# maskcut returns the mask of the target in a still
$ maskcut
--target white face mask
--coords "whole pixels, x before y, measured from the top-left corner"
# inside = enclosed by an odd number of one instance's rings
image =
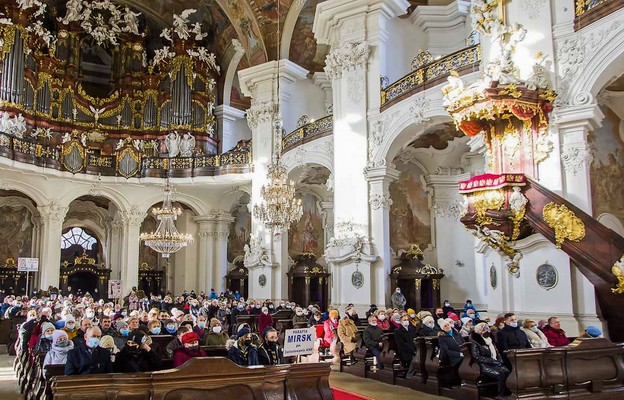
[[[300,315],[304,314],[300,311],[296,312],[297,317],[298,316],[302,316]]]
[[[410,322],[408,321],[401,321],[401,324],[402,326],[407,328],[409,326]]]
[[[221,332],[222,328],[221,326],[214,326],[212,329],[215,334],[219,334]]]
[[[382,321],[386,319],[385,318],[386,316],[382,314],[378,316],[378,319]]]
[[[370,326],[376,327],[377,325],[377,323],[375,322],[369,323]]]
[[[410,314],[409,315],[411,319],[412,317],[412,319],[416,317],[416,314],[412,314],[414,313]]]

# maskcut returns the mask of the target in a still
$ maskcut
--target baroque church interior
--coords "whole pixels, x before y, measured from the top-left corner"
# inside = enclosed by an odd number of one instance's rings
[[[137,0],[0,0],[0,287],[2,295],[83,296],[114,302],[139,292],[144,297],[233,290],[246,299],[319,306],[319,310],[354,308],[362,318],[371,307],[396,307],[393,295],[398,288],[406,299],[405,309],[433,311],[447,302],[461,311],[468,298],[489,325],[510,311],[521,319],[538,321],[557,316],[568,337],[575,338],[594,326],[611,342],[624,342],[624,189],[619,183],[624,172],[624,3],[617,0]],[[614,379],[594,384],[583,397],[624,381],[620,367]],[[22,259],[37,259],[37,267],[29,273],[18,267]],[[419,386],[411,388],[456,398],[464,394],[434,391]],[[525,390],[508,384],[515,397]],[[572,383],[561,383],[572,397]],[[60,389],[58,398],[72,398]]]

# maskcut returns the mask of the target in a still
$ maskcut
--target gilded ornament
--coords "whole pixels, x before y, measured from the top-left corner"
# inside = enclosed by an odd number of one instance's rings
[[[522,93],[518,88],[516,84],[511,83],[505,86],[503,90],[499,90],[499,95],[508,95],[516,99],[521,97]]]
[[[489,217],[485,215],[488,210],[494,210],[492,211],[500,210],[504,203],[505,199],[504,193],[502,189],[498,189],[494,190],[488,190],[478,191],[468,195],[475,210],[477,223],[481,226],[493,224],[493,220]]]
[[[408,250],[405,254],[410,257],[415,258],[419,258],[424,256],[423,252],[420,248],[418,244],[411,244]]]
[[[550,202],[543,209],[543,213],[544,221],[554,230],[555,236],[555,246],[560,249],[565,239],[576,242],[580,242],[585,236],[585,227],[583,221],[579,218],[569,209],[564,204],[560,205]]]
[[[615,263],[611,270],[613,274],[617,280],[616,287],[611,289],[612,293],[619,294],[624,294],[624,256],[622,256],[620,260]]]

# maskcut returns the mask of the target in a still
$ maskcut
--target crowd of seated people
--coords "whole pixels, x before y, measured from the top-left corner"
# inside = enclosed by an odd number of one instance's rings
[[[186,292],[179,296],[151,296],[148,302],[134,291],[120,304],[96,300],[90,296],[78,297],[66,295],[31,297],[7,296],[3,299],[0,313],[5,319],[24,315],[27,319],[19,328],[19,339],[16,344],[17,357],[27,353],[32,363],[36,354],[45,354],[43,365],[64,365],[65,375],[80,375],[100,373],[157,371],[165,367],[177,367],[194,357],[206,356],[203,346],[222,346],[229,359],[240,366],[273,365],[285,363],[283,349],[279,343],[274,314],[281,310],[287,310],[293,327],[315,327],[318,341],[335,362],[340,362],[339,346],[350,365],[357,362],[354,356],[360,334],[373,359],[372,373],[384,369],[381,354],[384,334],[393,333],[397,357],[410,376],[415,352],[414,339],[419,336],[438,337],[439,361],[449,366],[457,377],[464,356],[461,350],[462,343],[469,343],[471,355],[480,368],[481,375],[496,382],[500,396],[508,393],[505,383],[511,367],[505,351],[513,349],[555,347],[570,344],[567,335],[562,329],[559,318],[551,317],[547,321],[519,320],[513,312],[498,316],[493,322],[481,316],[471,301],[467,300],[462,310],[455,310],[448,301],[434,311],[406,308],[399,291],[393,294],[393,308],[371,306],[362,320],[351,303],[342,312],[331,306],[322,311],[318,305],[298,305],[288,301],[248,300],[230,291],[218,295],[212,290],[209,295]],[[238,322],[239,316],[257,315],[257,327]],[[596,327],[588,327],[580,336],[598,337],[603,333]],[[153,341],[154,337],[167,337],[166,341]]]

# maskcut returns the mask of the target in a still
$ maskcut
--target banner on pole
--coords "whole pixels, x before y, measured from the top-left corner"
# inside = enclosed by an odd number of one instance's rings
[[[284,347],[284,357],[290,356],[307,355],[312,354],[314,347],[314,343],[316,339],[316,329],[313,327],[310,328],[296,329],[285,330]]]
[[[39,260],[38,258],[31,258],[19,257],[18,260],[18,271],[21,272],[38,272],[38,268]]]
[[[123,297],[122,294],[122,281],[120,280],[109,280],[108,283],[108,295],[109,299],[117,299]]]

